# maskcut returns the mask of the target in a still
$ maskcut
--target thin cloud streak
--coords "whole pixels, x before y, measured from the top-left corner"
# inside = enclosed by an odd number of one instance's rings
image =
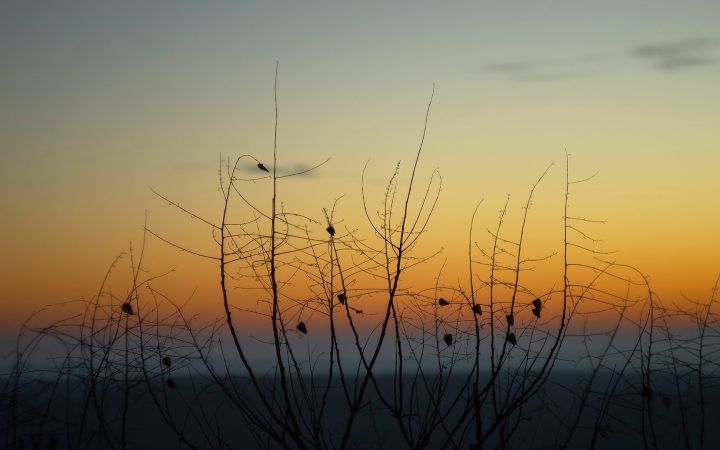
[[[175,173],[199,173],[211,171],[217,171],[217,165],[207,163],[195,162],[179,162],[172,165],[163,167],[161,170],[168,172]]]
[[[485,71],[498,73],[507,75],[511,80],[526,82],[551,82],[586,77],[606,70],[609,66],[618,62],[623,58],[591,56],[561,59],[537,59],[519,60],[483,66]],[[720,64],[720,38],[698,37],[690,39],[652,44],[639,45],[630,50],[629,54],[632,58],[650,62],[655,69],[665,72],[704,67]]]
[[[286,164],[277,166],[276,173],[278,176],[289,175],[304,172],[306,172],[298,175],[302,177],[316,177],[319,175],[318,170],[311,170],[305,173],[314,166],[304,163],[294,163],[292,164]],[[244,164],[239,168],[245,173],[257,174],[258,173],[263,174],[259,170],[256,164]],[[272,165],[268,164],[264,165],[271,174],[273,171]]]
[[[530,60],[509,62],[489,65],[485,66],[485,70],[493,72],[503,73],[516,80],[521,81],[544,82],[550,82],[582,77],[598,72],[601,68],[602,63],[608,59],[596,56],[585,56],[583,57],[555,60]]]
[[[218,165],[214,164],[186,161],[188,162],[179,162],[168,166],[158,167],[158,170],[170,173],[182,173],[186,174],[193,173],[204,173],[213,172],[217,173],[218,169]],[[318,170],[311,170],[314,166],[304,163],[294,163],[290,164],[279,165],[276,172],[278,176],[297,174],[301,172],[305,172],[298,175],[304,177],[315,177],[319,175]],[[266,175],[268,174],[259,170],[256,163],[241,164],[238,168],[244,174]],[[272,172],[272,165],[264,164],[271,174]]]
[[[720,39],[702,37],[678,41],[638,46],[630,53],[635,57],[651,61],[657,69],[665,71],[670,71],[687,68],[702,66],[714,65],[720,63],[720,57],[711,54],[720,48]]]

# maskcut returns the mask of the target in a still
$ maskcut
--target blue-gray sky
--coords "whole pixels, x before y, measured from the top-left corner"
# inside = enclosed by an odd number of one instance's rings
[[[145,209],[156,228],[172,229],[174,221],[147,186],[151,186],[204,213],[216,214],[216,173],[219,156],[249,153],[269,161],[273,134],[273,82],[275,62],[279,61],[279,155],[285,167],[306,167],[333,157],[320,171],[287,189],[287,203],[321,218],[321,208],[345,192],[343,212],[350,219],[357,215],[360,169],[370,159],[371,181],[381,187],[399,160],[410,163],[419,142],[426,105],[434,82],[435,96],[421,168],[426,175],[437,166],[443,175],[443,198],[437,212],[444,234],[463,234],[476,201],[486,198],[486,223],[492,223],[508,192],[520,199],[550,161],[563,162],[565,148],[572,154],[578,176],[601,172],[578,200],[611,225],[606,236],[633,263],[646,264],[657,278],[677,277],[701,282],[717,269],[720,182],[716,172],[720,164],[720,3],[715,1],[313,2],[138,2],[4,1],[0,6],[0,208],[1,214],[0,301],[22,314],[45,301],[87,295],[116,253],[138,237]],[[562,169],[558,167],[546,198],[558,201],[562,194]],[[177,238],[204,240],[189,231],[176,231]]]

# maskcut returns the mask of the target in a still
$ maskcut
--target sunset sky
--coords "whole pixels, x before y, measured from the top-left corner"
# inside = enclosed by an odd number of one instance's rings
[[[344,194],[338,205],[339,226],[369,231],[360,196],[362,167],[368,162],[366,180],[372,212],[379,208],[383,190],[398,161],[402,161],[400,180],[406,182],[421,138],[427,105],[434,87],[424,149],[418,169],[421,187],[436,167],[442,177],[442,193],[420,252],[444,251],[418,273],[436,273],[445,260],[448,284],[467,276],[468,227],[475,206],[483,199],[475,223],[478,234],[496,226],[498,213],[510,194],[507,228],[515,234],[530,187],[551,163],[556,163],[538,188],[529,219],[527,238],[538,251],[561,251],[566,149],[570,155],[570,179],[595,178],[572,188],[570,214],[607,222],[590,230],[601,242],[600,250],[619,250],[610,258],[642,269],[662,300],[707,299],[720,267],[720,1],[664,1],[281,2],[7,1],[0,3],[0,231],[0,328],[4,335],[16,333],[21,320],[43,305],[94,296],[112,260],[131,244],[139,249],[146,210],[150,229],[200,252],[215,249],[209,231],[154,196],[150,187],[213,221],[222,214],[217,174],[220,157],[251,154],[272,168],[275,64],[278,60],[278,172],[287,173],[331,160],[311,174],[280,182],[279,194],[287,208],[323,221],[322,209]],[[149,236],[145,262],[151,276],[176,268],[161,284],[168,293],[183,300],[193,292],[199,309],[214,317],[219,313],[217,271],[215,263],[192,258]],[[112,287],[122,294],[128,289],[120,280]],[[268,202],[267,191],[258,191],[260,201]],[[128,272],[126,260],[116,272]]]

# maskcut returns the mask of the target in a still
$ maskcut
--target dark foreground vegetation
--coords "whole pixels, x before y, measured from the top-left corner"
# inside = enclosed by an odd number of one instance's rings
[[[409,273],[435,256],[417,254],[440,193],[441,177],[433,172],[427,185],[418,187],[416,170],[422,153],[422,140],[407,183],[400,183],[397,171],[380,199],[369,199],[362,184],[367,231],[344,224],[330,207],[321,221],[307,213],[286,210],[279,196],[295,174],[278,176],[275,161],[262,162],[249,155],[221,160],[219,176],[224,208],[213,218],[199,216],[163,194],[157,196],[182,213],[205,224],[217,243],[217,252],[205,255],[146,228],[146,235],[216,264],[221,291],[216,301],[225,314],[215,321],[185,315],[186,306],[161,294],[142,268],[142,251],[125,254],[133,275],[125,294],[115,295],[105,279],[96,296],[63,306],[66,318],[50,324],[39,316],[28,321],[21,330],[11,369],[3,375],[0,402],[0,445],[4,448],[280,448],[293,449],[428,448],[432,449],[525,448],[713,448],[718,439],[718,354],[720,333],[714,295],[718,283],[706,299],[669,305],[656,297],[642,272],[612,260],[596,237],[598,220],[573,214],[567,203],[575,186],[566,156],[562,247],[547,255],[527,254],[532,244],[525,242],[533,195],[550,168],[536,181],[523,203],[520,231],[512,236],[505,223],[509,198],[494,228],[478,232],[468,223],[466,276],[453,285],[444,284],[440,275],[423,287],[407,283]],[[525,280],[536,266],[560,259],[560,272],[547,290],[537,293]],[[249,336],[243,326],[249,323],[266,323],[265,334]],[[240,169],[251,166],[257,175],[244,178]]]
[[[55,392],[56,400],[50,403],[51,391],[45,383],[25,385],[19,396],[24,400],[15,411],[19,420],[14,424],[18,437],[17,448],[51,448],[53,440],[56,448],[98,448],[119,448],[124,433],[125,447],[139,449],[188,448],[164,421],[164,411],[158,408],[149,387],[143,384],[135,386],[126,400],[122,390],[105,390],[99,395],[103,413],[95,411],[85,419],[86,435],[96,435],[96,439],[77,441],[84,400],[82,386],[62,386]],[[631,449],[643,448],[642,399],[635,390],[640,380],[621,380],[614,401],[607,407],[603,406],[604,388],[613,381],[609,376],[596,378],[597,390],[586,399],[586,413],[574,424],[585,385],[591,373],[553,373],[541,394],[527,400],[511,437],[503,446],[501,434],[493,434],[483,443],[486,448],[566,448]],[[211,383],[201,386],[188,376],[174,377],[176,388],[167,399],[160,393],[163,402],[189,442],[204,447],[247,449],[264,448],[264,443],[255,443],[254,434],[246,424],[239,422],[238,414],[223,392]],[[666,408],[660,400],[654,413],[658,426],[655,436],[657,442],[647,444],[653,448],[684,448],[687,443],[692,448],[700,448],[700,420],[703,416],[698,409],[676,405]],[[363,409],[355,419],[353,436],[347,448],[408,448],[407,443],[397,427],[389,409],[369,407]],[[328,398],[325,424],[329,436],[343,433],[349,412],[340,391],[342,387],[338,380]],[[705,394],[708,407],[705,417],[712,424],[720,420],[720,410],[714,406],[720,402],[720,390],[711,387]],[[468,374],[456,374],[449,378],[447,396],[458,394]],[[394,378],[390,375],[378,375],[376,379],[382,393],[391,396]],[[720,438],[720,429],[711,425],[705,434],[708,449]],[[428,440],[427,448],[442,448],[446,435],[439,431]],[[460,410],[452,410],[443,420],[450,426],[462,419]],[[240,390],[246,401],[261,402],[254,390],[246,387]],[[597,412],[605,408],[605,421],[596,437]],[[366,399],[372,404],[382,404],[379,396],[371,389]],[[490,417],[494,414],[492,403],[482,405],[482,414]],[[426,404],[430,399],[427,392],[419,392],[419,403]],[[563,425],[563,419],[573,424],[573,432]],[[314,382],[324,385],[328,380],[320,377]],[[689,399],[692,404],[699,405],[699,397]],[[666,385],[666,392],[673,392],[674,386]],[[481,377],[487,380],[492,374],[484,372]],[[162,388],[154,386],[156,397]],[[238,378],[238,386],[248,382]],[[411,377],[406,377],[406,384],[411,384]]]

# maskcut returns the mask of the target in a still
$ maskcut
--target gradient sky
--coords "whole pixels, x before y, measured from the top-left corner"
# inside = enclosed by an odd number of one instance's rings
[[[349,227],[366,229],[359,203],[361,167],[370,159],[367,179],[377,199],[399,159],[406,176],[421,137],[425,110],[434,82],[435,92],[420,169],[422,182],[437,167],[444,180],[426,251],[444,246],[443,256],[430,273],[447,257],[450,282],[466,271],[464,255],[471,212],[482,197],[476,228],[493,227],[508,193],[514,228],[531,185],[550,163],[555,162],[534,203],[532,237],[540,248],[555,248],[561,233],[565,148],[571,155],[571,179],[599,173],[591,182],[576,187],[570,204],[576,214],[608,222],[596,231],[616,259],[644,270],[663,299],[706,298],[720,269],[720,3],[716,1],[302,2],[128,2],[5,1],[0,4],[0,231],[0,327],[9,330],[40,305],[94,295],[111,261],[132,242],[138,248],[146,210],[150,229],[199,249],[213,248],[208,232],[175,212],[151,193],[149,186],[210,218],[220,217],[217,172],[219,156],[249,154],[271,162],[273,137],[273,78],[279,60],[279,170],[290,171],[333,159],[313,174],[280,186],[287,206],[317,218],[342,193],[339,212]],[[177,267],[167,284],[180,298],[199,288],[196,297],[212,303],[217,293],[214,267],[150,240],[147,266],[154,274]]]

